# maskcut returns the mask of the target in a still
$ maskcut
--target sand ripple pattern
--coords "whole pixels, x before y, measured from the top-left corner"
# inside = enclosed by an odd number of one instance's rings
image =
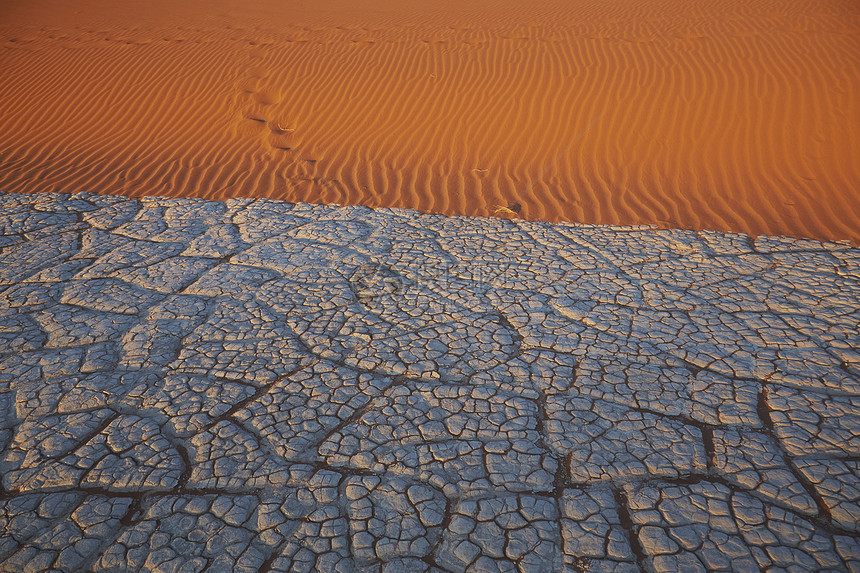
[[[300,201],[406,207],[449,214],[490,215],[497,206],[521,205],[520,216],[529,219],[629,224],[860,240],[860,162],[856,162],[860,119],[860,10],[846,2],[671,2],[664,0],[577,3],[539,2],[528,8],[500,2],[460,10],[416,13],[367,0],[341,15],[328,4],[319,13],[268,9],[214,11],[193,28],[151,15],[133,25],[114,20],[98,26],[16,24],[12,16],[0,28],[0,189],[8,191],[90,191],[137,196],[163,194],[221,199],[246,195]]]

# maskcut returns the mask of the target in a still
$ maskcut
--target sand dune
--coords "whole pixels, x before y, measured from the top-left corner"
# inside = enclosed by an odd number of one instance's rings
[[[521,205],[520,216],[537,219],[668,226],[860,241],[860,7],[850,1],[687,0],[557,1],[408,2],[383,0],[305,2],[127,2],[38,0],[23,6],[0,6],[0,189],[13,192],[64,191],[207,197],[262,196],[288,200],[398,206],[450,214],[491,215],[497,206]]]

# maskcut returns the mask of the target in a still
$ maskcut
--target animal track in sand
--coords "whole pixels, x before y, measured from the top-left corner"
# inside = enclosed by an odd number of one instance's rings
[[[279,122],[268,121],[267,126],[272,133],[278,135],[288,135],[292,134],[295,130],[295,128],[283,125]]]
[[[256,115],[246,115],[246,119],[259,123],[265,124],[270,133],[266,135],[267,143],[270,148],[288,152],[292,154],[294,158],[293,164],[304,165],[310,172],[310,177],[306,176],[298,177],[295,176],[289,177],[284,176],[285,179],[293,179],[297,181],[308,181],[325,185],[330,186],[338,181],[330,181],[317,171],[317,159],[310,159],[303,156],[299,150],[283,140],[295,131],[294,127],[283,124],[286,122],[267,120],[266,118]]]

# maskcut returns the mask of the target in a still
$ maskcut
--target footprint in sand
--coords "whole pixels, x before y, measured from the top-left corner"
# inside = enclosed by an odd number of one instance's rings
[[[296,130],[293,127],[286,125],[281,124],[281,122],[273,121],[266,122],[267,126],[272,133],[279,136],[288,135],[292,134]]]
[[[313,170],[315,170],[315,165],[317,160],[305,158],[284,139],[292,134],[295,130],[292,126],[286,125],[282,122],[278,121],[267,120],[259,115],[249,114],[244,117],[248,120],[263,124],[267,127],[271,135],[266,136],[266,142],[270,148],[292,153],[298,161],[302,162]]]

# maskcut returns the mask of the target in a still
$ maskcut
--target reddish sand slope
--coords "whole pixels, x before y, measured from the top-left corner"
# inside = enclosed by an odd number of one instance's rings
[[[0,188],[9,191],[64,191],[208,197],[261,196],[297,201],[399,206],[444,213],[491,215],[497,205],[520,204],[525,218],[682,227],[860,240],[860,5],[854,0],[297,0],[75,0],[32,0],[0,3]]]

